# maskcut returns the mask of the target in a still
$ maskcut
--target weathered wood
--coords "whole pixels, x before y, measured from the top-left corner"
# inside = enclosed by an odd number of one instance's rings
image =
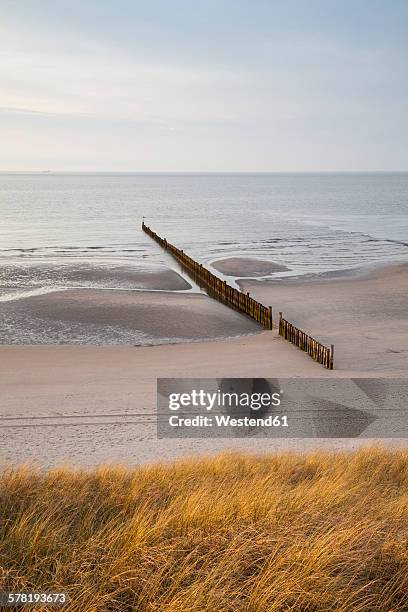
[[[283,318],[283,313],[279,311],[279,335],[290,342],[297,346],[302,350],[308,353],[313,359],[321,364],[328,369],[333,369],[334,365],[333,361],[334,355],[334,344],[329,348],[325,346]]]
[[[245,314],[267,329],[273,328],[272,306],[267,307],[253,299],[248,292],[244,293],[239,291],[220,279],[203,266],[184,253],[184,252],[156,234],[142,221],[142,230],[174,256],[200,286],[204,287],[210,296]],[[279,311],[279,334],[284,338],[306,352],[315,360],[328,369],[334,369],[334,345],[328,348],[283,318],[283,313]]]
[[[200,264],[184,253],[184,249],[179,249],[164,239],[159,236],[146,225],[143,220],[142,225],[142,230],[164,248],[171,253],[194,279],[198,284],[204,288],[214,298],[224,302],[231,307],[247,315],[268,329],[272,329],[272,311],[270,311],[263,305],[249,297],[249,293],[245,294],[232,287],[212,273],[201,264]]]

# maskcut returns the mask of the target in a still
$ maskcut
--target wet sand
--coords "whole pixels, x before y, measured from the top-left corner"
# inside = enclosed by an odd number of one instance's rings
[[[21,261],[3,263],[0,272],[0,285],[4,293],[7,289],[48,287],[73,288],[77,287],[90,288],[163,290],[171,291],[186,290],[191,287],[190,283],[176,271],[168,268],[157,266],[148,266],[145,262],[143,270],[134,264],[117,263],[113,264],[111,260],[105,262],[98,260],[97,265],[91,261],[81,260],[72,260],[68,258],[61,263]]]
[[[306,280],[286,280],[262,282],[244,280],[239,285],[254,297],[264,303],[273,305],[275,319],[282,310],[285,318],[327,345],[335,344],[335,366],[337,370],[366,370],[375,374],[381,371],[399,373],[408,375],[408,264],[403,264],[376,269],[365,273],[361,271],[343,278]]]
[[[246,276],[256,277],[259,276],[266,276],[278,272],[287,271],[290,269],[284,265],[279,264],[269,261],[252,258],[238,257],[232,257],[215,261],[211,263],[211,266],[223,274],[242,278]]]
[[[82,289],[69,289],[0,304],[0,344],[50,344],[135,345],[158,344],[231,337],[252,333],[258,333],[260,329],[256,323],[247,317],[202,294],[190,293],[127,291]]]
[[[0,460],[18,462],[33,460],[48,466],[66,462],[83,465],[92,465],[106,461],[139,462],[170,459],[187,453],[212,452],[227,448],[246,449],[254,451],[290,449],[303,451],[313,448],[354,448],[369,441],[361,439],[248,439],[156,440],[156,377],[212,378],[229,377],[333,377],[408,376],[408,266],[393,266],[356,278],[310,281],[253,282],[244,284],[256,298],[274,305],[275,316],[280,308],[288,318],[328,343],[335,341],[335,371],[326,370],[298,349],[280,338],[275,330],[224,340],[145,347],[0,346]],[[94,317],[98,311],[99,325],[104,326],[112,314],[130,328],[140,320],[148,331],[156,326],[182,334],[199,324],[215,333],[225,330],[228,325],[239,333],[254,324],[248,319],[203,295],[160,293],[98,292],[101,304],[96,308],[96,295],[86,292],[68,292],[39,297],[55,300],[52,304],[38,301],[36,308],[44,308],[48,316],[65,316],[72,326],[76,317]],[[390,439],[383,444],[407,446],[407,440]]]

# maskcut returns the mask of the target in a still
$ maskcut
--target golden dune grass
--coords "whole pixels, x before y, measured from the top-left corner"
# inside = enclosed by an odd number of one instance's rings
[[[72,471],[64,468],[43,472],[27,467],[5,470],[0,479],[0,540],[1,590],[67,591],[71,599],[67,609],[77,612],[108,610],[144,610],[173,612],[222,611],[397,611],[408,610],[408,451],[391,452],[370,448],[352,454],[266,455],[223,454],[213,458],[190,459],[135,469],[105,465],[93,471]]]

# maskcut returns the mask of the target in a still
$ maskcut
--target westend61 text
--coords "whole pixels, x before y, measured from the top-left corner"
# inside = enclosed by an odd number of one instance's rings
[[[276,415],[272,415],[262,418],[245,417],[239,418],[235,418],[228,415],[216,415],[213,417],[199,415],[194,417],[187,418],[176,415],[172,415],[169,419],[169,424],[173,427],[222,427],[288,427],[288,420],[286,415],[280,416]]]

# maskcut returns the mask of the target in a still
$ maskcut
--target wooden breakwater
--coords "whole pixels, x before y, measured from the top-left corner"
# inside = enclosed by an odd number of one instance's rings
[[[185,253],[163,238],[162,238],[142,222],[142,229],[147,234],[161,246],[166,250],[170,252],[173,256],[199,286],[203,287],[210,296],[228,305],[234,309],[248,316],[267,329],[272,329],[273,324],[272,311],[272,307],[265,306],[251,297],[249,293],[245,293],[238,290],[219,278],[203,266],[194,260]]]
[[[321,364],[328,369],[333,369],[334,349],[334,344],[329,348],[325,346],[283,318],[282,311],[279,314],[279,334],[287,340],[309,354],[313,359]]]
[[[192,258],[152,230],[142,220],[142,230],[166,250],[170,252],[173,256],[199,286],[203,287],[210,296],[226,304],[251,318],[267,329],[273,329],[272,306],[266,306],[255,300],[247,293],[242,292],[230,286]],[[279,328],[279,333],[282,337],[306,352],[313,359],[328,369],[333,369],[334,345],[328,348],[283,318],[280,311]]]

